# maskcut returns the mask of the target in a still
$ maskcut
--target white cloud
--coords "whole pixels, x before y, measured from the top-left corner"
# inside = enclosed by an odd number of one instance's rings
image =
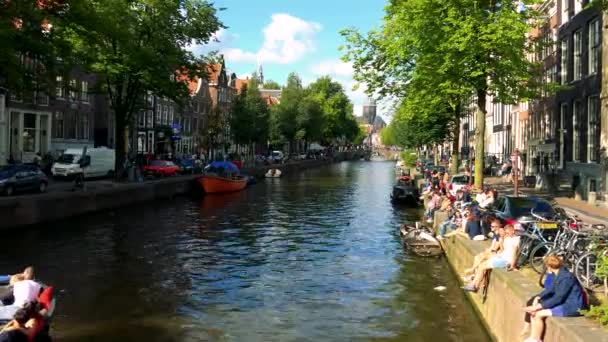
[[[266,63],[289,64],[298,61],[308,53],[314,50],[314,38],[317,33],[321,31],[322,27],[320,23],[306,21],[300,18],[286,14],[278,13],[271,16],[272,22],[263,29],[264,39],[263,45],[259,50],[255,52],[232,48],[223,51],[226,60],[230,62],[253,62]]]
[[[326,60],[312,66],[311,69],[312,72],[317,75],[326,75],[338,77],[349,77],[353,75],[353,70],[352,63],[348,62],[344,62],[339,60]]]
[[[188,49],[198,55],[203,55],[213,51],[219,51],[225,48],[234,42],[240,37],[236,34],[228,31],[222,28],[213,34],[211,39],[209,43],[205,44],[192,44]]]

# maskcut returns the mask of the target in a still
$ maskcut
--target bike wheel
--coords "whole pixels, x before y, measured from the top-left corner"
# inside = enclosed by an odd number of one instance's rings
[[[546,242],[537,245],[531,250],[530,255],[528,260],[529,264],[537,273],[541,274],[545,272],[544,257],[552,251],[554,247],[554,243],[550,242]]]
[[[518,268],[523,266],[528,261],[531,250],[533,248],[532,243],[533,245],[533,240],[531,239],[525,239],[521,245],[518,256],[516,262]]]
[[[576,263],[575,270],[575,274],[577,278],[581,284],[584,288],[591,292],[598,292],[603,290],[603,279],[599,278],[596,274],[597,262],[597,256],[593,252],[589,252],[579,257]]]

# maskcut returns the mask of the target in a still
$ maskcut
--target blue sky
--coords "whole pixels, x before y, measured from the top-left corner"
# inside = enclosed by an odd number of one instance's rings
[[[194,47],[194,52],[205,52],[211,50],[217,50],[224,54],[227,68],[243,77],[252,73],[256,68],[258,62],[262,64],[266,80],[271,79],[283,84],[290,72],[298,72],[306,85],[319,76],[328,75],[341,82],[355,105],[355,111],[358,115],[366,97],[361,89],[353,91],[352,69],[348,63],[341,62],[340,58],[342,54],[338,49],[343,40],[339,33],[341,29],[354,27],[364,32],[380,24],[386,0],[260,0],[253,2],[246,0],[214,0],[216,8],[224,7],[227,9],[219,13],[221,19],[228,28],[216,34],[220,42],[203,47]]]

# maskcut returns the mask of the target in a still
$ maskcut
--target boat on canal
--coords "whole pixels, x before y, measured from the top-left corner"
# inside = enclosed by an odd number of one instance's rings
[[[418,190],[410,176],[401,176],[397,178],[397,183],[394,185],[390,196],[393,203],[402,203],[407,204],[413,206],[418,206],[420,203],[420,195]]]
[[[280,178],[282,173],[283,172],[279,169],[273,168],[267,171],[265,175],[266,178]]]
[[[426,226],[417,221],[414,227],[403,224],[400,228],[400,234],[407,250],[417,255],[426,257],[442,255],[443,251],[440,242],[434,237],[431,230]]]
[[[47,311],[44,317],[40,318],[38,329],[34,336],[34,341],[43,340],[50,340],[49,334],[50,328],[50,322],[53,316],[56,306],[56,299],[53,295],[53,288],[42,283],[41,282],[42,290],[37,300],[42,309],[46,309]],[[9,279],[2,279],[0,282],[0,293],[5,294],[13,291],[8,282]],[[7,325],[12,319],[6,319],[0,318],[0,326],[3,327]]]
[[[204,175],[198,178],[197,181],[206,194],[223,193],[241,191],[247,186],[249,179],[245,176],[239,174],[239,168],[233,163],[226,161],[217,161],[208,165],[205,169]]]

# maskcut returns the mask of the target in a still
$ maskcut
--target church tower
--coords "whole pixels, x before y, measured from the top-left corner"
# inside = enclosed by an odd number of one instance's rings
[[[257,75],[258,75],[259,88],[262,89],[264,84],[264,81],[263,68],[261,64],[259,64]]]

